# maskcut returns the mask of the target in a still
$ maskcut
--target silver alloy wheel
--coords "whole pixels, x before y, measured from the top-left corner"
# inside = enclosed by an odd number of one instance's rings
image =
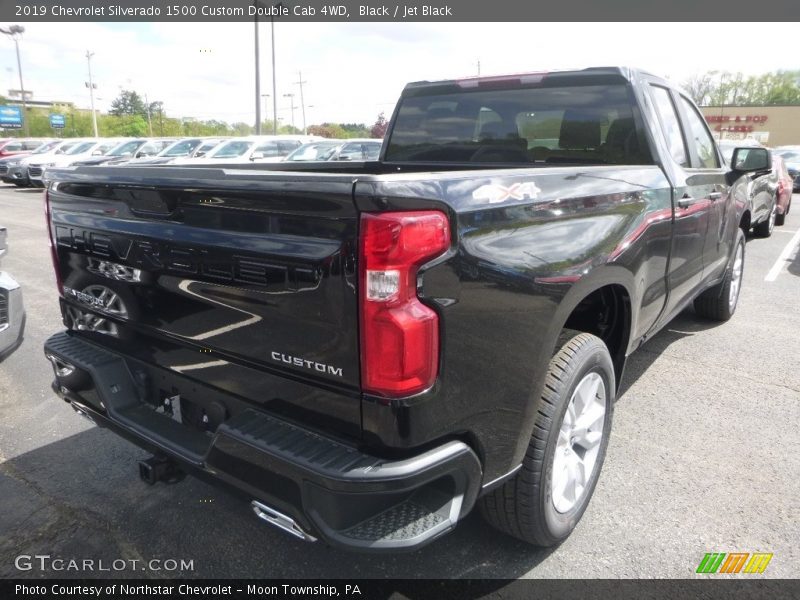
[[[738,243],[731,274],[731,279],[729,289],[729,311],[732,313],[736,306],[741,285],[741,281],[743,269],[743,245]]]
[[[770,213],[768,230],[771,235],[775,227],[777,215],[777,204],[774,204],[771,213]]]
[[[581,498],[594,472],[603,435],[606,406],[606,392],[603,378],[596,372],[590,372],[584,376],[575,388],[566,410],[560,427],[553,460],[551,495],[554,508],[560,513],[565,513],[572,509]]]
[[[107,287],[99,285],[92,285],[85,288],[82,292],[96,299],[96,307],[107,313],[124,319],[128,316],[127,309],[117,293]],[[98,332],[114,336],[118,335],[118,329],[116,324],[102,317],[70,307],[69,312],[75,327],[78,330]]]

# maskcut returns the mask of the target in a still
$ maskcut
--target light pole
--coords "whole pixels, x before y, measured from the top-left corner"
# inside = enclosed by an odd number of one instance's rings
[[[87,86],[90,92],[90,98],[94,138],[99,137],[98,132],[97,122],[94,101],[94,94],[95,84],[93,83],[91,69],[91,59],[94,53],[87,50],[86,55],[88,66],[88,73],[89,79]]]
[[[274,16],[271,15],[270,19],[271,27],[271,48],[272,70],[272,84],[273,106],[273,114],[275,117],[273,121],[273,135],[277,135],[277,103],[276,80],[276,64],[275,41]],[[284,3],[278,2],[274,7],[282,7]]]
[[[259,5],[264,6],[271,6],[260,0],[253,0],[253,4],[256,9],[255,22],[255,80],[256,112],[256,133],[261,134],[261,100],[260,69],[258,15],[257,9]],[[274,23],[275,17],[274,10],[270,10],[271,39],[272,82],[273,114],[273,134],[277,134],[277,104],[276,77],[275,32]],[[281,10],[284,6],[283,2],[278,2],[271,5],[272,8]]]
[[[255,69],[255,118],[256,116],[255,130],[257,135],[261,135],[261,113],[260,58],[260,49],[259,30],[257,9],[254,18],[254,47]],[[257,8],[258,0],[254,0],[254,7]]]
[[[287,93],[289,94],[285,94],[282,96],[290,98],[291,108],[291,121],[292,127],[294,130],[295,126],[294,111],[295,111],[294,98],[295,94],[291,93]]]
[[[23,109],[23,123],[24,131],[26,138],[29,134],[29,127],[27,115],[27,104],[25,94],[21,64],[19,46],[18,42],[25,30],[24,27],[17,25],[12,25],[7,28],[0,28],[0,32],[10,36],[13,40],[15,44],[18,67],[21,94]]]

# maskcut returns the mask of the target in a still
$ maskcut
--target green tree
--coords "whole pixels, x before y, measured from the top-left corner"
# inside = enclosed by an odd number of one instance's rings
[[[146,118],[147,112],[147,107],[141,97],[137,92],[129,90],[122,90],[119,96],[112,101],[111,107],[109,114],[118,116],[127,115],[138,115]]]
[[[745,76],[741,73],[711,71],[704,74],[694,76],[684,83],[684,87],[697,104],[702,105],[800,105],[800,71],[779,71],[750,76]]]
[[[365,138],[370,137],[370,127],[363,123],[344,123],[340,125],[346,133],[346,137],[353,138]]]
[[[114,119],[108,119],[105,121],[107,126],[107,135],[114,137],[140,137],[147,136],[149,131],[147,119],[140,115],[132,115]]]
[[[342,139],[347,138],[347,132],[343,129],[341,125],[332,123],[324,123],[320,125],[312,125],[307,128],[309,134],[327,138]]]
[[[250,124],[242,122],[238,122],[231,125],[232,134],[236,136],[245,136],[253,134],[253,128]],[[266,129],[262,123],[262,131],[271,132],[271,123],[269,129]]]

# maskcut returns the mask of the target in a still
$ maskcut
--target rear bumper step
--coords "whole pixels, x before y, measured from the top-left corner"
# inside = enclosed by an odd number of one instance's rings
[[[223,484],[248,497],[258,518],[303,539],[320,538],[334,546],[370,551],[414,549],[446,533],[473,507],[481,481],[481,465],[475,453],[462,441],[450,441],[409,458],[387,460],[277,418],[254,408],[247,408],[229,417],[211,434],[195,430],[156,412],[132,376],[127,359],[67,332],[54,335],[45,343],[45,352],[55,364],[68,364],[76,370],[59,379],[57,367],[54,391],[99,425],[109,428],[150,451],[178,462],[182,469],[209,480]],[[73,381],[81,381],[80,389],[69,388]]]

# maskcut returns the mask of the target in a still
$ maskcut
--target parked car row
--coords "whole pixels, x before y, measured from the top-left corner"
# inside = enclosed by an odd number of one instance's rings
[[[58,139],[0,139],[0,180],[22,187],[29,186],[44,187],[47,183],[47,170],[51,168],[74,166],[148,166],[172,164],[201,165],[264,163],[287,161],[373,161],[378,159],[382,142],[375,139],[330,139],[305,135],[281,135],[273,136],[167,138],[80,138]]]

